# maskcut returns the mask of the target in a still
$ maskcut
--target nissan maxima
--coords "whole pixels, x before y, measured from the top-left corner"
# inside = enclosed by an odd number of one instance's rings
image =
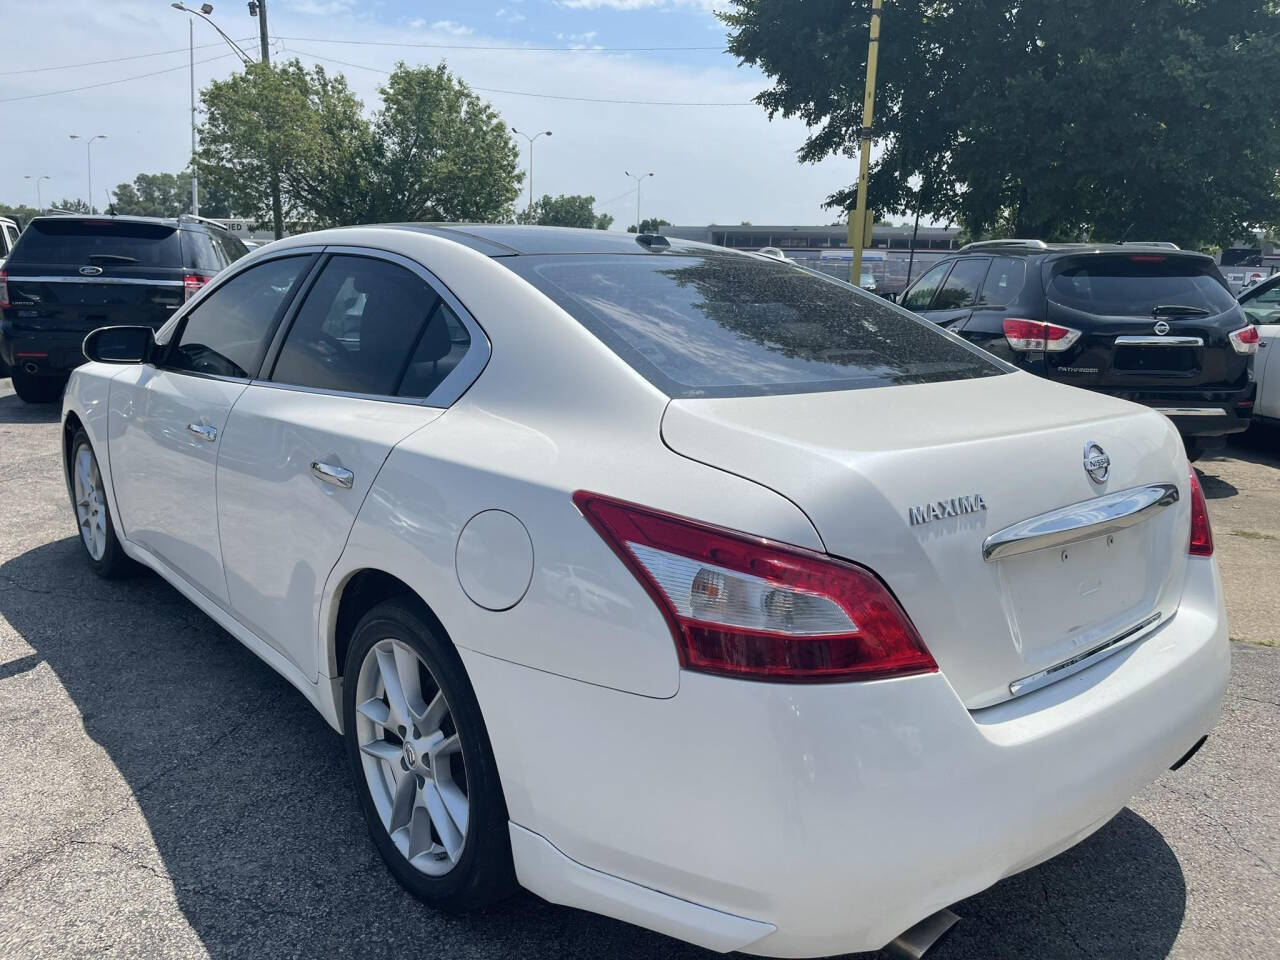
[[[716,950],[801,958],[881,947],[905,932],[918,942],[946,924],[946,906],[1063,851],[1109,821],[1134,793],[1196,751],[1216,721],[1229,667],[1227,627],[1205,502],[1172,423],[1153,409],[1034,377],[883,300],[784,262],[663,237],[513,226],[396,225],[338,229],[280,240],[238,261],[186,302],[162,328],[105,327],[89,335],[63,401],[66,478],[87,561],[104,578],[149,566],[294,685],[341,735],[373,842],[400,883],[437,909],[476,909],[523,886],[549,900],[618,918]]]

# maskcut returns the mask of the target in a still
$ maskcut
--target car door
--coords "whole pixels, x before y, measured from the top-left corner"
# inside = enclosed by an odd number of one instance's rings
[[[962,326],[968,319],[976,302],[990,263],[990,257],[966,257],[954,261],[952,268],[936,292],[928,309],[921,312],[923,316],[942,327]]]
[[[328,576],[338,560],[362,503],[388,454],[400,440],[442,415],[429,401],[471,348],[473,337],[459,317],[461,309],[419,265],[391,254],[345,249],[330,254],[279,337],[270,371],[244,391],[231,414],[217,468],[219,527],[232,614],[286,657],[307,677],[316,676],[319,599]]]
[[[927,271],[904,293],[900,301],[903,307],[922,316],[927,315],[935,295],[942,285],[955,260],[944,260]]]
[[[1259,349],[1254,361],[1254,371],[1257,384],[1257,395],[1255,405],[1255,414],[1274,419],[1280,419],[1280,359],[1276,358],[1280,350],[1280,313],[1269,317],[1270,322],[1256,324],[1259,334]]]
[[[219,545],[215,489],[217,459],[228,414],[260,367],[276,324],[314,258],[305,254],[264,261],[227,279],[198,303],[180,321],[155,362],[127,368],[111,382],[108,401],[110,465],[120,518],[126,538],[152,553],[208,597],[225,606],[228,599]]]

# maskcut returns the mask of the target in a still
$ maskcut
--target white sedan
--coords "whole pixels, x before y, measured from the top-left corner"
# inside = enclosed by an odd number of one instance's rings
[[[951,921],[944,907],[1072,846],[1114,816],[1134,793],[1197,750],[1215,722],[1229,669],[1227,627],[1205,504],[1171,423],[1150,409],[1023,374],[887,302],[789,264],[661,237],[512,226],[402,226],[340,229],[279,240],[228,268],[161,328],[107,328],[90,335],[64,401],[66,475],[89,564],[106,577],[149,566],[291,682],[342,735],[374,843],[401,884],[432,905],[455,909],[486,905],[521,885],[548,899],[609,915],[720,951],[803,958],[880,947],[901,934],[920,945]]]

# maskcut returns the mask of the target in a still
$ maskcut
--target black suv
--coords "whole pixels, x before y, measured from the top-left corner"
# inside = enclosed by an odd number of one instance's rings
[[[146,324],[158,329],[178,307],[223,268],[248,252],[243,243],[215,222],[184,216],[176,219],[60,215],[34,218],[22,233],[0,272],[0,357],[9,367],[16,393],[26,402],[49,402],[58,399],[71,369],[84,362],[81,345],[87,333],[100,326]]]
[[[1255,390],[1250,363],[1259,339],[1211,257],[1165,245],[1046,244],[1040,241],[1004,240],[971,243],[929,269],[899,299],[900,304],[1029,372],[1152,406],[1169,416],[1183,436],[1192,460],[1225,442],[1225,436],[1248,428]]]

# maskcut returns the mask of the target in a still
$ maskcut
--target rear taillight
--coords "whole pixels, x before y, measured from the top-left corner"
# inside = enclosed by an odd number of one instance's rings
[[[937,665],[904,611],[876,576],[863,568],[816,553],[675,516],[580,490],[573,498],[579,509],[646,589],[668,621],[685,669],[764,681],[799,682],[866,680],[937,671]]]
[[[1228,336],[1236,353],[1247,355],[1257,354],[1260,338],[1259,333],[1255,325],[1249,325],[1231,332]]]
[[[1205,498],[1195,470],[1192,466],[1189,470],[1190,476],[1191,523],[1189,550],[1190,555],[1207,557],[1212,556],[1214,547]]]
[[[1006,318],[1003,322],[1003,329],[1007,342],[1012,349],[1020,351],[1039,351],[1056,352],[1064,350],[1071,346],[1080,336],[1080,331],[1055,324],[1016,318]]]
[[[10,306],[9,296],[7,284],[7,275],[4,271],[0,271],[0,308],[6,307]]]
[[[184,302],[190,299],[205,285],[211,281],[211,276],[196,274],[188,274],[183,277]]]

